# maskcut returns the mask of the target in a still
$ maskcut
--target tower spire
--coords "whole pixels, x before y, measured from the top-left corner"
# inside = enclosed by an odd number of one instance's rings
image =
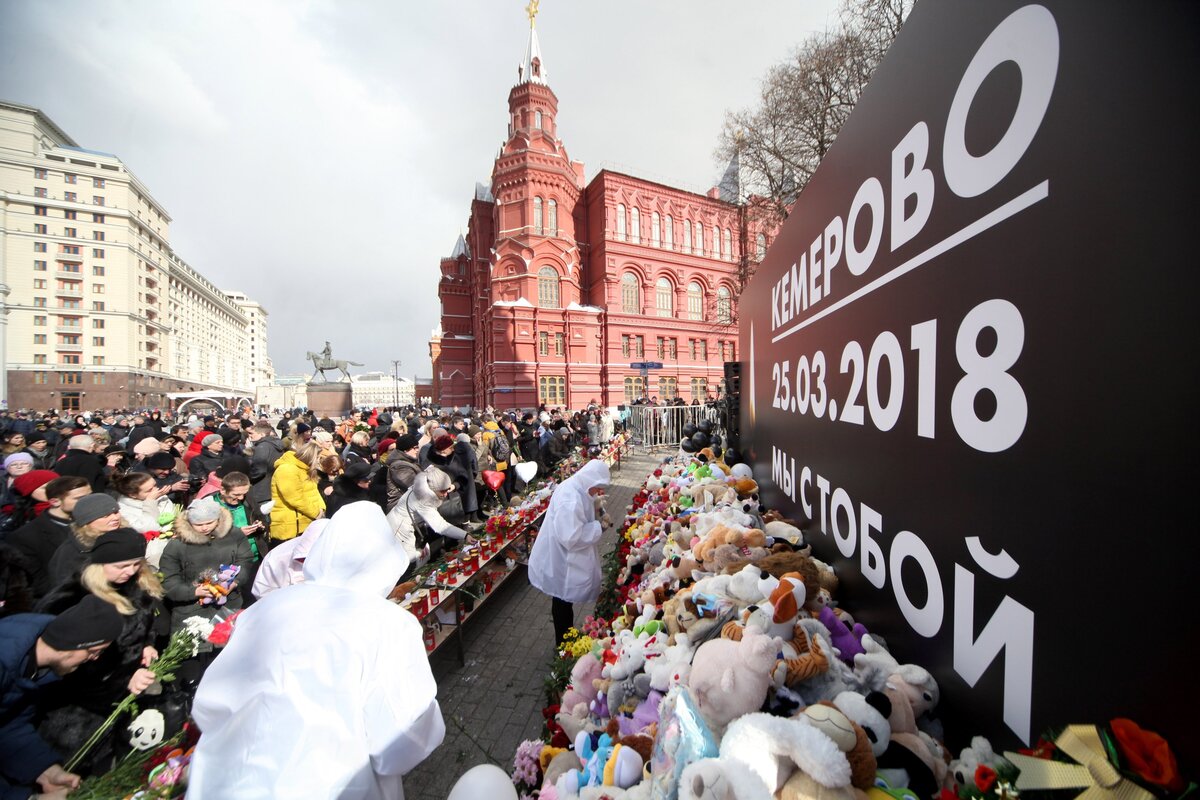
[[[530,28],[530,35],[526,53],[523,61],[519,69],[519,83],[536,83],[547,85],[546,76],[535,25],[535,19],[539,11],[540,0],[530,0],[525,10],[529,20]]]

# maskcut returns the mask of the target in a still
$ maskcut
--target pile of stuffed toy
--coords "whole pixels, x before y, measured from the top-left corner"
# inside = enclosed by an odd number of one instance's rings
[[[523,796],[549,800],[628,798],[742,800],[796,800],[800,798],[858,798],[1015,797],[1016,766],[978,736],[955,758],[943,748],[940,724],[929,715],[939,700],[939,686],[927,669],[898,661],[836,602],[838,579],[831,567],[812,556],[799,527],[777,515],[760,513],[756,484],[747,465],[726,466],[707,451],[693,457],[681,452],[656,469],[627,511],[614,565],[597,608],[616,611],[564,645],[565,658],[577,656],[556,712],[548,718],[547,743],[525,742],[518,751],[513,778]]]

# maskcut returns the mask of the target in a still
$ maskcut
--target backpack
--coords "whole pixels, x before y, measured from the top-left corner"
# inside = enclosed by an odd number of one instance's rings
[[[491,448],[491,453],[497,462],[506,462],[511,458],[512,450],[507,438],[502,432],[496,432],[493,438]]]

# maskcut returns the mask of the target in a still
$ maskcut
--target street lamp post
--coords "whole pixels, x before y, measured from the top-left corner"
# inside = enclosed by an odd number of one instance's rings
[[[399,393],[398,370],[403,361],[397,360],[393,360],[394,396],[394,407],[398,409],[400,407],[399,398]]]

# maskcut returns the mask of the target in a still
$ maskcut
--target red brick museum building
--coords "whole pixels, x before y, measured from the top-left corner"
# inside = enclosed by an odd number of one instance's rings
[[[558,99],[550,87],[533,25],[517,84],[509,93],[508,136],[492,169],[490,186],[476,185],[466,232],[442,263],[438,291],[441,308],[440,328],[430,342],[435,397],[444,405],[581,408],[592,402],[611,407],[641,397],[700,399],[719,395],[725,362],[738,359],[737,301],[746,268],[761,259],[773,230],[758,230],[739,203],[735,168],[707,194],[694,193],[604,169],[585,184],[583,163],[571,160],[557,133]],[[644,382],[635,362],[661,362]]]

